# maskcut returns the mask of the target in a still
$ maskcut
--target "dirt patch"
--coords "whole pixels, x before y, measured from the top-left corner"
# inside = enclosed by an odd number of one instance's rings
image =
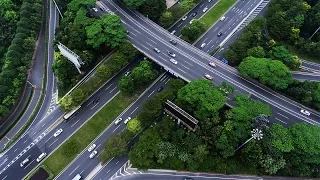
[[[174,5],[178,0],[166,0],[167,9]]]
[[[49,176],[49,175],[44,169],[40,167],[38,171],[29,179],[32,180],[46,180]]]

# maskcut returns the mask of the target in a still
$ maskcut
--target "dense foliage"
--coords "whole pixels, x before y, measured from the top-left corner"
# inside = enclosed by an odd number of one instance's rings
[[[200,20],[194,19],[196,20],[193,20],[191,25],[187,27],[183,27],[181,31],[182,39],[186,40],[188,42],[192,43],[196,40],[206,31],[206,27],[205,23]]]
[[[42,1],[38,0],[24,0],[21,6],[20,15],[19,15],[14,11],[18,9],[11,0],[5,0],[0,2],[0,21],[4,23],[0,27],[6,29],[2,31],[0,38],[0,56],[1,60],[0,87],[0,118],[5,117],[13,106],[17,104],[17,99],[20,95],[22,86],[24,85],[27,76],[27,72],[30,67],[37,36],[39,32],[41,23]],[[9,44],[10,44],[4,57],[2,59],[1,57]],[[16,26],[16,34],[13,34],[13,30]],[[18,16],[21,17],[17,23]]]
[[[131,9],[135,9],[142,13],[143,15],[152,20],[156,20],[159,18],[163,11],[165,11],[167,7],[166,6],[166,1],[164,0],[122,0],[125,5],[129,8]]]

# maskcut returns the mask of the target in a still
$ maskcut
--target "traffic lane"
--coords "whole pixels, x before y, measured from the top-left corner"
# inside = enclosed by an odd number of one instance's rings
[[[193,19],[198,19],[202,16],[207,12],[208,12],[211,7],[215,5],[218,1],[219,0],[213,0],[210,2],[207,0],[202,0],[200,3],[191,10],[190,11],[186,16],[187,16],[187,19],[183,20],[181,19],[184,17],[181,17],[179,22],[178,22],[172,27],[168,30],[171,32],[174,30],[176,31],[175,34],[176,36],[180,36],[181,35],[181,31],[183,27],[188,26],[190,25],[190,21]],[[206,7],[208,7],[208,10],[205,12],[203,12],[203,9]],[[193,13],[197,13],[197,14],[194,18],[192,15]]]
[[[320,79],[320,74],[304,73],[294,72],[293,74],[293,78],[301,81],[307,81],[305,80],[314,81],[318,81],[319,83]]]
[[[241,87],[247,89],[254,93],[255,93],[259,96],[261,96],[264,98],[269,98],[264,95],[267,95],[272,98],[273,98],[270,102],[270,103],[274,103],[277,107],[282,108],[284,103],[285,105],[289,102],[289,106],[292,106],[296,108],[299,108],[300,104],[298,107],[297,103],[287,98],[273,94],[256,85],[241,77],[240,76],[238,72],[233,68],[229,67],[230,66],[221,65],[223,66],[223,70],[229,72],[226,74],[222,74],[222,76],[225,76],[226,80],[229,80],[229,82],[233,82],[234,84],[238,84],[238,86],[244,86],[240,84],[245,83],[247,87]],[[153,30],[152,32],[139,24],[138,22],[131,17],[128,17],[129,21],[133,21],[133,25],[144,30],[147,34],[152,34],[154,35],[152,37],[157,39],[155,40],[166,45],[164,46],[170,46],[173,48],[177,48],[172,45],[163,39],[158,36],[158,34],[162,34],[162,36],[164,36],[168,33],[158,28],[154,28],[156,25],[153,24],[155,23],[149,22],[147,20],[147,24],[150,24],[150,27],[154,25]],[[188,56],[188,58],[195,62],[198,65],[203,67],[203,64],[197,60],[195,60],[197,55],[201,60],[203,56],[207,59],[211,59],[211,56],[195,49],[196,48],[193,48],[188,45],[183,45],[179,47],[182,52],[183,48],[188,49],[185,51],[189,51],[189,54],[191,54],[194,56]],[[122,16],[123,16],[124,11],[119,8],[118,9],[117,13],[119,13],[121,17]],[[138,21],[144,21],[143,17],[138,17],[134,17],[140,20]],[[301,116],[299,117],[303,120],[305,118],[300,115],[301,114],[296,114],[296,116]],[[287,111],[289,111],[293,112],[295,111],[291,111],[289,107],[285,107]],[[274,98],[275,99],[281,103],[279,104],[278,102],[274,102]],[[228,77],[229,75],[234,76],[236,78]],[[221,62],[217,62],[215,63],[222,64]],[[127,15],[123,17],[127,19]],[[154,32],[158,32],[157,33],[157,35],[155,35]],[[159,30],[164,32],[163,33],[159,32]],[[144,36],[140,38],[144,38],[146,36]],[[241,80],[240,83],[239,84],[239,80]],[[258,91],[259,93],[255,92]],[[309,118],[306,119],[310,119],[310,116]],[[168,36],[167,39],[169,39]],[[185,55],[187,54],[182,54]],[[188,79],[191,80],[193,79]]]
[[[111,123],[101,135],[99,135],[97,139],[95,139],[93,143],[96,144],[97,148],[98,156],[103,150],[105,141],[111,137],[112,135],[117,134],[124,130],[126,127],[125,123],[124,125],[124,120],[131,116],[131,118],[135,117],[141,108],[144,102],[155,95],[158,88],[161,87],[165,88],[166,85],[169,80],[169,77],[170,76],[166,75],[161,78],[142,96],[133,103],[121,116],[122,120],[119,125],[114,125],[114,122]],[[76,160],[73,161],[58,178],[59,179],[69,179],[77,174],[75,170],[76,169],[78,169],[82,171],[81,176],[85,177],[91,172],[94,167],[100,163],[99,159],[95,157],[94,160],[90,160],[89,156],[90,154],[87,150],[88,148],[91,144],[77,156]],[[92,162],[96,162],[88,166],[87,162],[89,159],[91,163]],[[85,173],[88,172],[88,174]]]
[[[0,178],[1,180],[8,179],[8,180],[21,179],[30,171],[35,167],[36,163],[37,165],[36,159],[41,152],[41,151],[37,146],[33,146],[28,152],[29,153],[24,153],[18,160],[14,162],[9,166],[7,170],[0,174]],[[20,167],[20,163],[27,158],[29,158],[30,162],[23,167]]]
[[[306,61],[306,60],[301,59],[302,61],[302,68],[303,68],[316,72],[320,72],[320,64]]]
[[[99,170],[97,174],[96,173],[92,179],[93,180],[107,180],[111,179],[112,176],[113,178],[116,172],[117,174],[118,170],[123,169],[128,160],[128,155],[125,155],[120,157],[114,158],[109,162],[102,167],[103,168]]]

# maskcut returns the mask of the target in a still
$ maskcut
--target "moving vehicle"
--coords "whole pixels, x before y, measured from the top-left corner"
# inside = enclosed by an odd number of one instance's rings
[[[224,34],[221,32],[220,32],[216,35],[219,37],[220,37]]]
[[[35,160],[38,162],[39,162],[45,158],[47,154],[44,152],[43,153],[39,155],[39,157]]]
[[[187,19],[187,16],[184,16],[181,20],[183,21]]]
[[[223,17],[221,17],[220,21],[224,21],[225,19],[224,15]]]
[[[93,101],[94,104],[99,102],[100,100],[100,98],[98,97],[94,99],[96,100]]]
[[[157,48],[153,48],[154,51],[158,53],[160,53],[160,50]]]
[[[209,79],[207,80],[212,80],[213,78],[213,77],[207,74],[205,74],[205,78]]]
[[[174,35],[176,31],[177,30],[173,30],[170,34]]]
[[[157,92],[161,92],[163,90],[163,86],[160,86],[157,90]]]
[[[97,144],[92,144],[90,147],[89,145],[88,152],[90,152],[95,149],[96,145]]]
[[[59,129],[54,133],[54,137],[56,137],[60,135],[63,131],[61,128]]]
[[[310,116],[311,113],[308,111],[303,109],[302,108],[300,112],[305,115]]]
[[[98,9],[96,8],[92,8],[93,11],[98,12]]]
[[[190,24],[192,24],[194,20],[193,18],[189,23]]]
[[[209,62],[209,65],[212,67],[216,67],[215,63],[213,62]]]
[[[124,124],[127,124],[131,119],[131,117],[128,117],[124,122]]]
[[[175,57],[176,56],[173,52],[169,51],[168,50],[168,55],[172,57]]]
[[[178,44],[177,43],[175,40],[171,39],[170,42],[174,45]]]
[[[80,174],[78,174],[71,180],[80,180],[82,178]]]
[[[71,119],[73,119],[71,118],[77,114],[79,113],[77,112],[81,107],[82,106],[78,106],[78,107],[74,109],[68,113],[63,116],[63,118],[66,122],[70,120]]]
[[[201,46],[201,48],[204,48],[206,45],[206,43],[202,43]]]
[[[197,12],[195,12],[190,15],[193,17],[195,17],[197,14]]]
[[[207,5],[203,10],[203,12],[206,12],[208,9]]]
[[[97,151],[93,151],[90,155],[89,157],[91,158],[91,159],[95,157],[97,153]]]
[[[171,62],[174,64],[175,64],[179,63],[175,60],[171,58],[170,61]]]
[[[128,71],[123,75],[125,76],[129,76],[131,72],[132,71]]]
[[[22,167],[28,163],[29,161],[29,159],[27,158],[20,163],[20,167]]]
[[[123,119],[122,118],[118,118],[115,122],[115,125],[118,125]]]

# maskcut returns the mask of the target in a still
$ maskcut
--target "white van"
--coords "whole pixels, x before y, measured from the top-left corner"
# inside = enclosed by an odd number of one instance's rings
[[[79,174],[78,174],[71,180],[80,180],[81,179],[81,175]]]
[[[47,154],[45,152],[41,154],[40,155],[36,160],[38,162],[39,162],[45,158]]]

